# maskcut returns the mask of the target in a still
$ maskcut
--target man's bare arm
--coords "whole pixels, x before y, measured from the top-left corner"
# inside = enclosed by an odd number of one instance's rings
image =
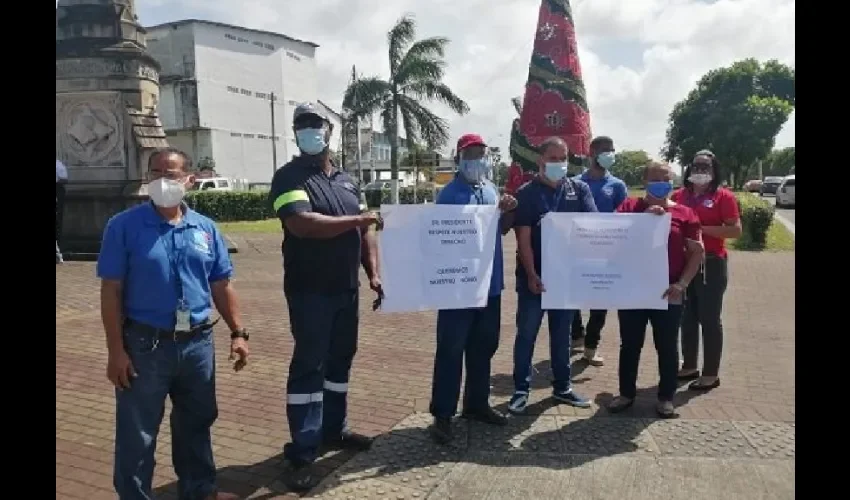
[[[361,251],[361,263],[369,279],[380,276],[379,269],[379,264],[376,231],[373,227],[362,228]]]
[[[211,290],[212,298],[216,308],[221,316],[232,332],[239,331],[242,327],[240,306],[237,299],[235,291],[230,279],[222,279],[211,283]]]
[[[113,280],[101,280],[101,311],[102,321],[106,335],[107,346],[110,353],[114,352],[118,352],[124,349],[123,337],[122,333],[123,317],[122,299],[123,295],[123,285],[121,281]]]
[[[355,228],[367,227],[376,221],[375,215],[370,213],[352,216],[328,216],[312,212],[301,212],[286,216],[283,222],[288,230],[298,237],[303,238],[330,239]]]
[[[531,227],[525,226],[516,226],[515,230],[517,241],[520,261],[529,277],[536,277],[537,275],[535,270],[534,255],[531,244]]]

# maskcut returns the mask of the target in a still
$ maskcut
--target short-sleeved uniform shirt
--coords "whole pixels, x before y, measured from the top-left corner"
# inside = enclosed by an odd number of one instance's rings
[[[686,264],[687,254],[686,250],[687,240],[699,241],[701,237],[701,226],[696,214],[693,210],[686,206],[677,203],[665,209],[671,216],[671,227],[668,240],[669,283],[673,284],[680,280]],[[649,206],[643,198],[636,198],[632,197],[623,202],[616,211],[623,213],[644,213]]]
[[[598,211],[605,213],[613,213],[616,209],[628,196],[627,187],[623,181],[607,172],[603,177],[597,179],[591,176],[587,170],[578,178],[588,185],[591,191]]]
[[[518,202],[514,223],[514,227],[531,227],[531,244],[534,256],[535,271],[539,276],[541,272],[541,221],[548,212],[597,212],[591,191],[587,184],[572,177],[559,184],[557,188],[553,188],[536,179],[529,182],[519,189],[516,196]],[[517,291],[521,293],[530,293],[527,274],[517,253],[516,280]]]
[[[284,237],[282,244],[285,293],[310,293],[333,294],[357,289],[359,285],[359,268],[361,260],[361,232],[356,227],[330,239],[302,238],[291,233],[283,222],[286,218],[299,213],[312,212],[328,216],[359,215],[362,209],[359,189],[352,178],[345,172],[335,169],[328,175],[323,171],[321,161],[316,157],[301,154],[275,172],[269,197],[274,210],[282,222]]]
[[[724,221],[740,218],[739,208],[734,194],[728,189],[720,187],[715,190],[708,191],[702,195],[696,196],[688,188],[680,188],[672,194],[671,199],[677,203],[688,206],[696,212],[702,226],[722,226]],[[715,237],[707,235],[703,235],[705,250],[707,255],[712,255],[723,258],[727,257],[727,251],[725,247],[725,239]]]
[[[436,201],[437,204],[471,205],[498,205],[499,197],[497,188],[488,181],[484,181],[480,184],[476,185],[471,184],[464,179],[460,175],[456,175],[454,179],[441,190]],[[489,292],[489,297],[500,296],[504,286],[504,267],[501,231],[496,237],[494,261]]]
[[[147,202],[128,209],[112,217],[106,225],[97,264],[97,274],[100,279],[122,281],[124,291],[123,313],[127,319],[165,330],[171,330],[175,327],[176,313],[182,298],[190,311],[190,323],[195,326],[209,319],[212,310],[211,283],[232,277],[233,269],[226,244],[214,221],[183,205],[184,216],[178,224],[173,225],[161,217],[152,203]]]

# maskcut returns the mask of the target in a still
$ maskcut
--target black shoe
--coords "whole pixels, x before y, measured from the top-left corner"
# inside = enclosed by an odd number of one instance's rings
[[[319,484],[321,478],[315,468],[310,464],[297,465],[291,462],[287,461],[284,467],[284,471],[281,480],[292,492],[303,493],[309,491]]]
[[[429,429],[429,432],[433,440],[438,444],[447,444],[451,442],[453,438],[451,423],[451,418],[435,417],[434,422]]]
[[[464,418],[492,425],[501,426],[505,426],[508,421],[507,417],[493,408],[487,407],[480,410],[464,410],[461,416]]]
[[[343,431],[337,438],[327,440],[323,443],[327,448],[334,449],[347,449],[359,451],[366,451],[370,449],[373,441],[373,438],[350,431]]]

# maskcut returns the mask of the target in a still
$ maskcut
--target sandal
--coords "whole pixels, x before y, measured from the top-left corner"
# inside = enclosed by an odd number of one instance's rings
[[[677,380],[694,380],[700,377],[700,371],[696,369],[690,370],[680,369],[677,375]]]
[[[714,381],[708,384],[701,383],[701,380],[696,380],[690,384],[689,384],[688,388],[689,390],[706,392],[718,387],[719,387],[720,383],[720,379],[716,378]]]
[[[634,399],[627,398],[622,396],[616,396],[607,406],[608,411],[612,413],[619,413],[631,407],[634,403]]]

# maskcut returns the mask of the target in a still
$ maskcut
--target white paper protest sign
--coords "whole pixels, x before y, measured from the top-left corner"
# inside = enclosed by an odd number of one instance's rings
[[[381,307],[382,312],[406,312],[477,307],[485,306],[488,299],[496,242],[499,230],[499,213],[496,205],[446,205],[425,204],[421,205],[383,205],[380,211],[385,225],[379,235],[381,275],[385,295]]]
[[[542,219],[541,236],[541,277],[546,291],[542,295],[542,309],[655,309],[666,310],[669,302],[661,297],[669,285],[668,240],[671,222],[671,215],[602,213],[549,213]]]

